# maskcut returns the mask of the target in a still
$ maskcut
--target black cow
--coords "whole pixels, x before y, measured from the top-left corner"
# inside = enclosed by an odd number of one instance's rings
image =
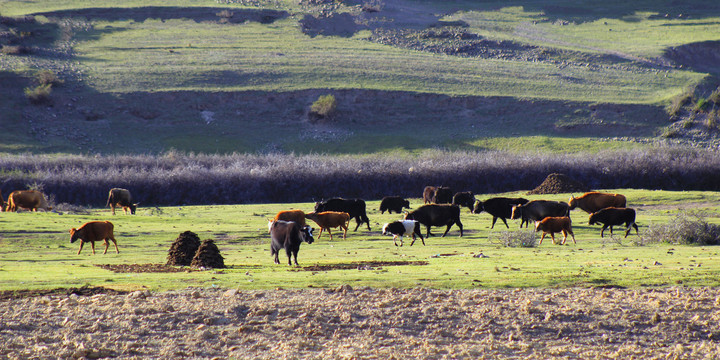
[[[280,264],[278,257],[280,249],[284,248],[288,257],[288,265],[292,266],[291,259],[293,255],[295,265],[298,266],[297,257],[299,250],[300,244],[304,241],[311,245],[314,240],[311,227],[306,225],[302,227],[295,222],[279,220],[275,220],[270,226],[271,244],[271,255],[273,255],[275,264]]]
[[[523,218],[520,225],[521,229],[524,223],[527,227],[530,221],[539,221],[547,217],[560,217],[569,216],[569,205],[564,202],[545,200],[534,200],[522,205],[516,205],[512,207],[511,219],[516,219]]]
[[[495,197],[496,198],[491,198],[484,201],[478,201],[475,206],[473,213],[478,214],[484,211],[488,212],[493,218],[491,228],[491,230],[499,217],[509,229],[506,219],[513,217],[512,216],[512,207],[515,205],[520,205],[528,203],[528,200],[523,198],[517,198]]]
[[[380,210],[383,215],[386,210],[390,215],[393,211],[399,214],[401,213],[403,208],[410,208],[409,201],[399,196],[387,196],[382,199],[380,205]]]
[[[464,192],[459,192],[454,195],[452,200],[452,204],[461,207],[466,206],[472,213],[476,199],[471,191]]]
[[[603,224],[601,231],[601,237],[603,237],[604,230],[609,227],[610,229],[610,233],[612,236],[612,227],[616,225],[620,225],[624,224],[626,228],[625,239],[631,231],[632,227],[634,227],[636,231],[636,236],[638,233],[638,227],[635,222],[636,216],[635,210],[631,208],[620,208],[610,207],[598,211],[591,214],[589,218],[589,224],[593,225],[597,223]]]
[[[111,207],[112,213],[115,216],[115,208],[119,206],[123,208],[125,215],[129,209],[132,215],[136,213],[137,204],[132,203],[132,198],[131,194],[128,190],[120,188],[112,188],[109,193],[106,205],[107,206]]]
[[[450,204],[452,203],[453,195],[452,189],[448,187],[444,187],[440,186],[442,187],[437,187],[434,194],[433,201],[436,204]]]
[[[366,224],[369,232],[371,230],[369,224],[370,222],[366,214],[366,204],[364,200],[360,199],[353,199],[333,198],[326,201],[317,202],[314,209],[316,213],[328,211],[345,212],[349,214],[351,219],[355,218],[357,225],[354,231],[356,231],[362,223]]]
[[[409,213],[404,218],[408,220],[415,220],[427,227],[427,238],[431,235],[430,230],[431,226],[447,226],[446,230],[442,236],[443,237],[447,234],[453,224],[457,224],[460,229],[460,236],[463,237],[463,226],[460,220],[460,208],[455,205],[448,205],[430,204],[424,205]]]

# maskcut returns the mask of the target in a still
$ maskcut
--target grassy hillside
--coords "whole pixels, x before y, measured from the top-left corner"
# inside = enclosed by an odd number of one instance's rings
[[[505,247],[502,239],[519,237],[517,221],[509,221],[509,230],[500,223],[490,230],[491,217],[486,213],[476,215],[463,208],[461,215],[465,235],[460,239],[457,227],[453,227],[445,238],[434,236],[410,246],[407,238],[404,247],[393,247],[392,238],[380,235],[382,224],[400,218],[398,214],[379,214],[379,201],[370,201],[367,208],[372,230],[349,231],[346,241],[333,230],[333,241],[325,233],[314,244],[302,244],[298,259],[303,268],[287,267],[284,252],[280,254],[281,265],[274,265],[270,254],[266,220],[280,210],[294,208],[311,211],[313,203],[214,206],[148,207],[138,209],[137,215],[110,215],[109,209],[89,209],[85,212],[39,213],[4,213],[1,219],[3,231],[0,235],[0,290],[52,288],[88,285],[127,290],[142,289],[177,289],[189,286],[251,289],[334,287],[341,285],[409,288],[417,286],[444,288],[511,287],[661,286],[665,285],[718,286],[718,250],[708,246],[673,244],[632,235],[625,239],[618,237],[622,230],[616,226],[615,237],[600,238],[599,227],[587,225],[587,214],[578,209],[571,212],[577,244],[553,245],[548,238],[538,247]],[[675,192],[620,189],[626,195],[631,206],[637,208],[641,236],[647,236],[649,227],[671,223],[680,209],[702,210],[709,223],[718,223],[718,192]],[[197,233],[201,240],[214,239],[228,269],[194,272],[141,272],[141,266],[130,272],[116,272],[98,267],[105,264],[131,268],[139,264],[166,264],[169,247],[180,233],[188,230]],[[103,256],[103,245],[97,246],[98,254],[93,255],[88,245],[77,256],[78,243],[70,244],[68,230],[90,220],[112,220],[120,252],[116,254],[113,247]],[[534,196],[515,193],[507,195],[568,201],[569,194]],[[413,209],[421,205],[421,200],[416,198],[410,200]],[[442,228],[433,228],[433,234],[441,234]]]
[[[204,152],[286,151],[290,152],[367,153],[428,148],[473,149],[516,147],[507,137],[527,137],[518,148],[534,148],[535,135],[594,152],[594,137],[655,137],[670,123],[665,106],[689,89],[717,87],[717,68],[697,53],[683,50],[669,55],[667,50],[720,39],[720,6],[701,1],[678,3],[670,1],[613,2],[599,6],[595,2],[537,1],[415,1],[345,2],[250,1],[38,1],[32,2],[0,0],[5,33],[0,64],[1,121],[9,130],[0,136],[0,152],[159,152],[171,149]],[[52,86],[52,94],[38,104],[30,104],[22,89],[36,87],[35,72],[46,69],[58,74],[63,83]],[[314,123],[307,115],[312,102],[325,93],[337,98],[337,113]],[[23,46],[27,54],[13,54],[12,46]]]

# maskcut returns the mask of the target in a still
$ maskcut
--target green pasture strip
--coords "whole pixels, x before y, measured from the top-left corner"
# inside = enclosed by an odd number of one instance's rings
[[[3,16],[17,16],[41,12],[45,12],[91,8],[128,8],[154,6],[165,7],[204,7],[235,8],[239,5],[230,6],[219,4],[215,1],[201,0],[174,0],[170,1],[162,0],[125,0],[121,1],[111,0],[40,0],[36,1],[0,0],[0,11]]]
[[[537,248],[512,248],[501,246],[496,238],[507,229],[500,221],[490,230],[491,217],[486,213],[476,215],[463,208],[461,215],[466,235],[460,239],[458,227],[453,227],[445,238],[438,237],[445,228],[432,228],[435,235],[425,240],[426,246],[418,239],[413,247],[406,237],[404,247],[393,247],[391,237],[380,234],[383,223],[402,218],[397,214],[379,214],[379,200],[366,202],[372,231],[362,227],[355,233],[353,220],[346,241],[336,229],[331,242],[326,232],[312,244],[302,244],[298,260],[301,266],[326,266],[312,271],[287,265],[287,258],[281,250],[279,266],[273,263],[270,253],[267,220],[280,210],[297,208],[311,212],[312,203],[153,207],[138,209],[137,215],[111,215],[109,209],[93,209],[88,215],[26,212],[0,214],[0,290],[41,289],[90,285],[129,290],[140,289],[162,290],[184,288],[188,286],[256,289],[352,286],[462,288],[609,286],[665,286],[682,284],[692,286],[720,286],[720,247],[660,244],[638,247],[632,241],[636,234],[622,240],[622,227],[616,227],[615,238],[599,238],[600,227],[587,225],[588,215],[578,209],[571,213],[577,244],[552,245],[549,237]],[[609,189],[627,195],[629,206],[637,208],[641,234],[650,224],[670,222],[680,209],[703,210],[709,222],[720,223],[720,192],[672,191],[653,191],[634,189]],[[227,269],[165,273],[116,273],[96,266],[108,264],[165,264],[171,243],[185,230],[196,232],[202,240],[214,239],[224,257]],[[102,243],[96,243],[96,255],[92,255],[89,243],[77,256],[78,243],[70,244],[68,230],[91,220],[112,220],[121,253],[116,254],[112,245],[104,256]],[[504,194],[480,194],[478,200],[500,195],[567,201],[571,194],[526,196],[523,191]],[[413,198],[410,203],[414,209],[421,205],[421,199]],[[510,220],[510,231],[517,231],[519,222]]]
[[[255,23],[228,25],[177,20],[160,21],[148,20],[142,23],[116,22],[98,22],[90,32],[77,34],[81,41],[75,48],[89,76],[92,88],[104,92],[160,91],[181,90],[228,91],[260,90],[269,91],[286,91],[318,88],[396,90],[457,95],[508,96],[528,98],[586,100],[613,103],[655,103],[678,93],[688,85],[701,80],[704,75],[686,71],[656,72],[632,72],[619,69],[594,70],[579,66],[558,67],[550,64],[462,58],[405,50],[367,42],[360,35],[353,38],[323,37],[310,38],[300,33],[295,20],[286,18],[269,25]]]

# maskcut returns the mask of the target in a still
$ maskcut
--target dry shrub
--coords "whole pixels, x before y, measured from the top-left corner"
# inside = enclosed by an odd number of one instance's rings
[[[46,84],[44,85],[39,85],[33,88],[29,87],[24,89],[25,95],[32,104],[41,104],[46,103],[50,101],[50,95],[52,91],[52,84]]]
[[[720,244],[720,225],[708,223],[705,219],[705,215],[700,212],[683,212],[678,213],[674,219],[664,224],[652,224],[633,242],[637,245],[645,245],[655,243],[667,243],[679,245],[693,244],[702,245],[716,245]]]
[[[693,90],[687,90],[682,93],[676,96],[671,99],[671,103],[667,110],[670,116],[678,116],[681,110],[684,105],[691,101],[693,94]]]
[[[58,76],[53,72],[49,70],[41,70],[36,73],[34,78],[35,82],[39,85],[60,85],[64,83],[64,81],[58,78]]]
[[[718,125],[720,125],[720,114],[718,114],[718,110],[717,109],[713,109],[708,113],[706,121],[706,126],[709,130],[713,130],[718,128]]]
[[[537,246],[537,238],[535,230],[519,230],[517,231],[508,231],[494,232],[490,234],[489,239],[492,243],[496,243],[505,247],[520,247],[529,248]]]
[[[708,100],[714,102],[712,103],[719,104],[720,106],[720,86],[717,88],[708,96]]]

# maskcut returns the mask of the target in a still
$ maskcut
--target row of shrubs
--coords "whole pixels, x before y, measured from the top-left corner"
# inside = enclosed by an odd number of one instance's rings
[[[5,198],[11,190],[40,187],[56,201],[83,206],[103,206],[110,188],[119,187],[130,189],[135,199],[144,205],[221,204],[316,201],[336,196],[376,199],[389,195],[420,197],[425,185],[447,185],[456,191],[470,190],[478,194],[502,192],[535,188],[549,173],[563,173],[593,189],[612,188],[638,188],[676,190],[719,190],[720,156],[714,151],[665,147],[650,149],[565,155],[540,153],[532,154],[493,151],[477,152],[454,152],[430,150],[414,155],[375,155],[351,156],[264,154],[260,155],[241,154],[225,155],[185,154],[174,152],[158,155],[120,155],[100,156],[64,155],[9,155],[0,157],[0,190]]]

